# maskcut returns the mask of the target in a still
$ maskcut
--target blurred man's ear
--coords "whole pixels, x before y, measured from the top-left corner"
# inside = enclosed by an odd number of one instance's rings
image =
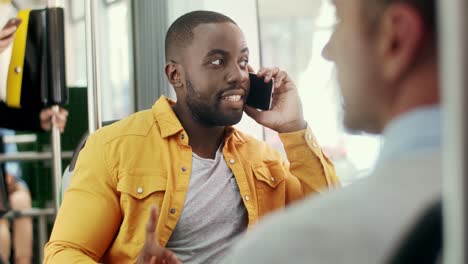
[[[404,77],[416,65],[424,47],[425,31],[423,17],[411,6],[404,3],[391,4],[385,11],[384,11],[377,35],[378,51],[382,65],[382,76],[386,81],[395,82]]]
[[[183,86],[183,83],[181,77],[180,65],[176,63],[172,62],[168,62],[165,67],[165,73],[167,78],[170,83],[175,89],[179,88]]]

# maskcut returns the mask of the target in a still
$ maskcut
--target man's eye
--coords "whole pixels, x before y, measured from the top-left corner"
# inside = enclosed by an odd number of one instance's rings
[[[249,61],[248,60],[244,60],[240,62],[241,67],[247,67]]]
[[[211,64],[216,65],[222,65],[224,63],[222,59],[218,59],[213,61],[212,60]]]

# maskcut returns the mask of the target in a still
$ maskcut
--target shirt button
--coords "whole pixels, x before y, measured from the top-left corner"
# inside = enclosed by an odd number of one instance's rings
[[[176,209],[174,208],[173,207],[170,211],[171,214],[175,214],[176,213]]]
[[[185,166],[184,166],[181,168],[182,172],[186,172],[186,170],[187,170]]]
[[[234,159],[230,159],[229,163],[230,162],[232,164],[236,163],[235,162],[235,160]]]
[[[245,198],[245,201],[249,201],[250,199],[248,195],[247,195],[243,198]]]
[[[181,137],[180,137],[182,141],[185,137],[185,134],[181,134]]]
[[[142,187],[138,187],[137,190],[138,195],[139,194],[143,193],[143,188]]]
[[[273,177],[271,177],[271,181],[274,182],[275,182],[275,178]]]

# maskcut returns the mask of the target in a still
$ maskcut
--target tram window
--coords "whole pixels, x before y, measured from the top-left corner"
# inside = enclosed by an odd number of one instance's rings
[[[341,120],[341,112],[340,97],[335,79],[333,64],[322,58],[321,51],[331,35],[335,19],[335,10],[329,0],[293,0],[289,1],[271,0],[258,0],[263,65],[279,65],[288,71],[296,82],[303,102],[304,115],[314,131],[325,152],[334,162],[337,174],[345,186],[358,178],[365,176],[372,167],[376,159],[380,146],[380,137],[364,135],[352,135],[345,132]],[[275,133],[266,130],[266,138],[271,144],[279,146],[280,141]]]
[[[134,92],[132,74],[133,56],[131,24],[131,0],[121,0],[117,1],[97,1],[98,5],[97,15],[99,28],[98,42],[99,40],[101,90],[102,98],[102,114],[104,120],[111,120],[120,119],[134,112]],[[86,41],[84,17],[84,0],[68,0],[63,2],[65,7],[67,67],[67,82],[70,87],[85,87],[87,82],[86,67]]]

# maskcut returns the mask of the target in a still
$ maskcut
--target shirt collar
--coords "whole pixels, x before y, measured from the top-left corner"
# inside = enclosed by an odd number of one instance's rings
[[[383,132],[384,144],[379,156],[379,160],[393,159],[407,154],[434,149],[440,148],[441,144],[441,110],[439,105],[419,108],[397,118],[388,125]]]
[[[164,139],[179,132],[184,129],[181,124],[173,110],[172,106],[176,103],[164,96],[161,96],[154,104],[152,107],[152,111],[155,119],[159,125],[161,131],[161,135]]]

